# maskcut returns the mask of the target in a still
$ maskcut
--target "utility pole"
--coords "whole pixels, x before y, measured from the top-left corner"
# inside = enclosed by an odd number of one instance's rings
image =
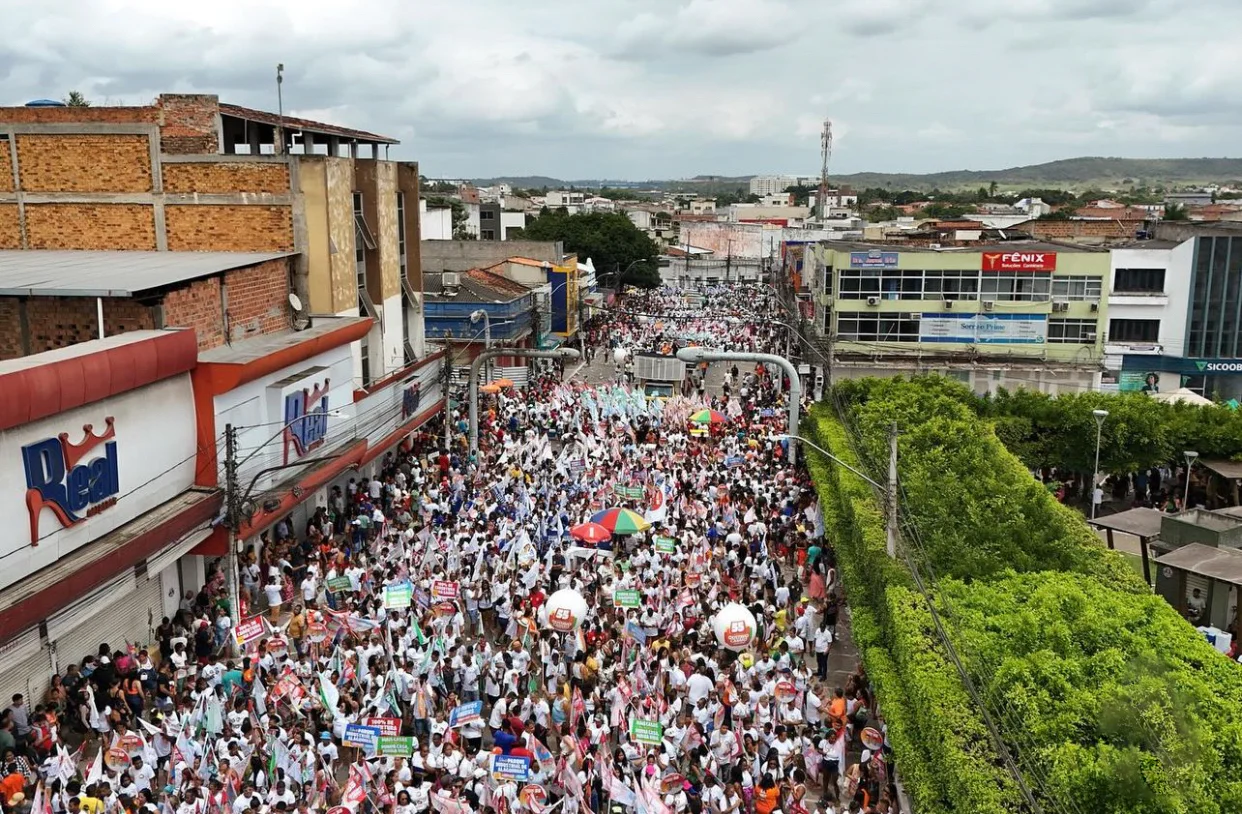
[[[444,447],[446,452],[451,452],[452,439],[451,434],[452,403],[451,392],[452,351],[450,345],[446,342],[446,351],[442,361],[441,379],[442,383],[444,403]]]
[[[228,531],[228,547],[226,559],[226,575],[231,617],[235,627],[241,623],[241,616],[237,548],[237,535],[239,531],[242,512],[239,492],[237,454],[237,431],[231,423],[225,427],[225,493]],[[234,656],[240,655],[236,636],[230,630],[230,648]]]
[[[889,445],[890,449],[888,474],[887,505],[888,520],[887,527],[887,553],[890,558],[896,558],[896,542],[898,517],[897,468],[898,440],[898,427],[895,421],[891,424],[889,436]]]

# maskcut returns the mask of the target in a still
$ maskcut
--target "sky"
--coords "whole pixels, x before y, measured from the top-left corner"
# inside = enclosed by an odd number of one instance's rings
[[[284,107],[289,114],[381,133],[401,140],[389,157],[419,161],[421,173],[436,178],[544,175],[561,178],[664,179],[698,175],[819,174],[822,119],[832,118],[835,145],[829,173],[995,169],[1087,155],[1154,157],[1242,156],[1242,96],[1234,89],[1242,68],[1240,0],[652,0],[370,0],[362,4],[308,0],[266,0],[171,3],[166,0],[0,0],[0,105],[82,91],[95,104],[147,104],[161,92],[213,92],[227,103],[276,110],[275,65],[284,63]]]

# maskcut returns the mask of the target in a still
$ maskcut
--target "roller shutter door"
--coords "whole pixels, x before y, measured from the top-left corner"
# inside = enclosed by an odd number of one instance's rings
[[[19,692],[26,696],[28,706],[42,703],[44,695],[50,683],[52,668],[49,650],[41,640],[38,627],[33,627],[0,648],[0,698],[7,704],[12,695]]]
[[[49,639],[55,642],[57,660],[62,670],[70,663],[79,662],[88,655],[95,655],[101,643],[107,643],[113,651],[126,649],[127,644],[134,644],[141,648],[150,644],[154,628],[162,617],[161,579],[134,578],[130,573],[120,584],[64,612],[48,622]]]

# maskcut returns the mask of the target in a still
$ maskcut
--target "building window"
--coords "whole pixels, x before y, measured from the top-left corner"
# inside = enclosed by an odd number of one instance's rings
[[[919,342],[920,317],[918,313],[869,314],[865,313],[848,313],[838,315],[838,339],[842,341],[877,342]]]
[[[1047,343],[1064,344],[1094,344],[1096,340],[1097,324],[1094,319],[1061,319],[1053,318],[1048,321]]]
[[[405,279],[407,267],[406,227],[405,214],[405,195],[402,191],[396,194],[396,206],[397,228],[399,269],[401,277]]]
[[[981,276],[980,291],[981,299],[996,301],[1049,301],[1051,286],[1051,273],[1016,272],[1012,273],[989,273]]]
[[[495,240],[495,230],[485,229],[481,231],[481,240]]]
[[[362,387],[368,387],[372,381],[369,347],[369,333],[362,337],[360,341]]]
[[[1108,338],[1110,342],[1129,342],[1154,343],[1158,341],[1160,320],[1156,319],[1110,319]]]
[[[1166,269],[1145,269],[1141,268],[1131,269],[1127,268],[1115,270],[1113,289],[1114,293],[1163,294]]]
[[[829,266],[824,269],[823,282],[822,289],[824,294],[831,296],[833,292],[833,267]]]
[[[1052,278],[1052,298],[1056,300],[1075,301],[1100,301],[1102,293],[1102,282],[1101,278],[1089,276],[1065,276]]]
[[[480,210],[480,221],[495,220],[495,212],[492,210]]]
[[[975,271],[953,270],[926,270],[924,274],[924,298],[930,300],[941,299],[950,301],[957,300],[977,300],[979,291],[979,273]]]

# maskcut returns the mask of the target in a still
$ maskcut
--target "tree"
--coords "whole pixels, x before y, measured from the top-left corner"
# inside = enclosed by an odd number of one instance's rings
[[[794,205],[799,206],[807,206],[809,202],[809,196],[813,193],[817,193],[817,187],[802,185],[795,185],[787,187],[784,191],[786,193],[793,193],[795,197]]]
[[[451,208],[452,240],[475,240],[477,236],[468,231],[468,216],[464,204],[459,200],[442,196],[426,196],[425,199],[429,208]]]
[[[1174,203],[1166,205],[1163,216],[1163,220],[1168,221],[1189,221],[1189,216],[1188,211],[1184,205]]]
[[[66,105],[72,107],[88,107],[92,104],[80,91],[73,90],[68,93],[67,97],[63,100]]]
[[[591,259],[601,275],[621,276],[621,283],[649,289],[658,287],[660,283],[657,260],[658,246],[624,214],[596,212],[568,214],[563,211],[547,211],[527,224],[523,237],[531,240],[562,241],[566,251],[578,254],[580,260]]]

